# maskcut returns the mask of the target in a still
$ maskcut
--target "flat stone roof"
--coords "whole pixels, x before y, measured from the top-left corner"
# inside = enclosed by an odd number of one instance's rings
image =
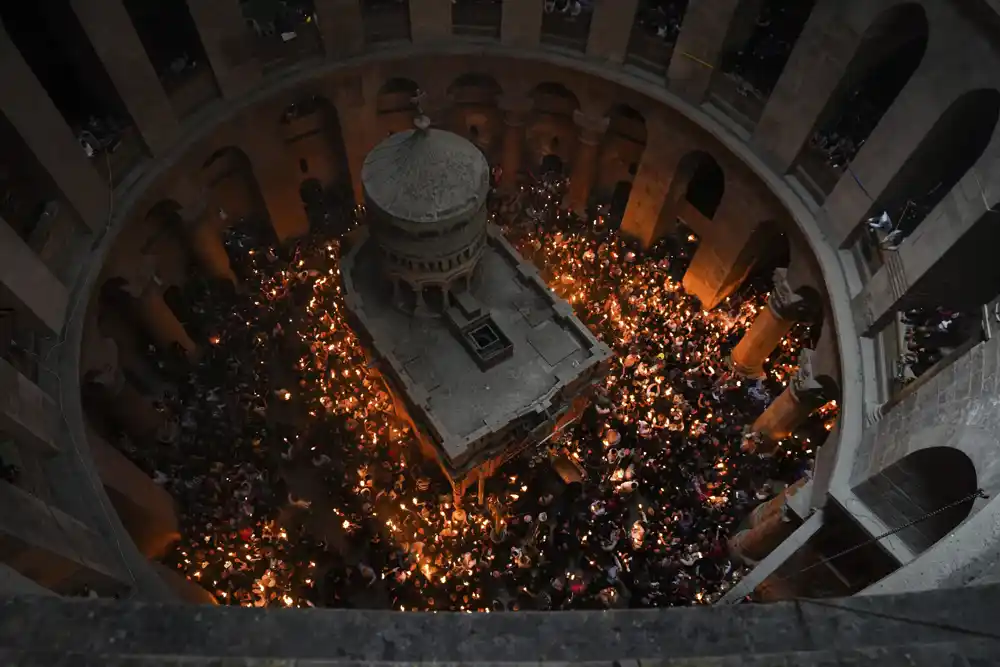
[[[455,463],[474,453],[469,449],[477,440],[524,414],[544,411],[546,404],[556,393],[612,354],[576,317],[570,306],[553,293],[541,280],[535,267],[521,258],[496,228],[491,227],[470,293],[514,347],[511,357],[483,371],[445,318],[412,317],[393,307],[379,271],[374,243],[364,242],[343,268],[348,308],[358,317],[373,340],[377,353],[391,363],[422,415],[415,415],[439,432],[441,450]],[[459,296],[459,307],[470,299]]]
[[[436,129],[420,130],[415,129],[393,134],[378,144],[368,155],[363,163],[361,177],[366,198],[381,211],[395,218],[415,222],[433,222],[454,217],[465,211],[478,209],[485,200],[489,187],[490,167],[482,152],[468,140],[454,133]]]

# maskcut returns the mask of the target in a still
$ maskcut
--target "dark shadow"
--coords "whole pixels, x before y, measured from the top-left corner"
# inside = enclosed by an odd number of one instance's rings
[[[725,174],[714,158],[707,153],[697,151],[682,158],[677,172],[689,178],[685,195],[685,199],[708,219],[713,218],[723,197],[725,189]]]

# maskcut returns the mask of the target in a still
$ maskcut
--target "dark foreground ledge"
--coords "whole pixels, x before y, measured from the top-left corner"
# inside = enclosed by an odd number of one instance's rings
[[[31,597],[0,600],[0,664],[32,665],[253,665],[288,666],[437,662],[469,664],[563,662],[629,666],[641,665],[831,665],[850,664],[977,665],[977,657],[1000,656],[1000,626],[997,622],[1000,584],[902,595],[861,597],[841,600],[642,611],[479,614],[433,614],[343,610],[270,610]]]

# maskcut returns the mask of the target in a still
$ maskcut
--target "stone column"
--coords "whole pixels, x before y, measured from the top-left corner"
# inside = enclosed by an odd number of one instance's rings
[[[17,90],[17,95],[0,95],[0,110],[68,202],[76,211],[88,228],[95,232],[103,231],[108,223],[108,189],[90,162],[67,124],[5,30],[0,27],[0,76],[8,90]]]
[[[179,524],[173,499],[166,491],[116,449],[95,433],[91,432],[88,436],[90,450],[102,482],[110,497],[119,516],[139,550],[148,557],[160,557],[171,544],[179,538]]]
[[[243,17],[238,0],[186,0],[191,15],[199,34],[200,39],[218,85],[226,99],[234,99],[253,87],[260,80],[262,73],[260,64],[253,58],[251,41],[252,37]]]
[[[759,451],[766,453],[773,450],[778,442],[790,436],[795,429],[813,412],[829,400],[824,396],[824,387],[816,380],[813,370],[813,350],[804,349],[800,352],[798,369],[782,393],[757,419],[751,427],[752,432],[760,434],[764,441]]]
[[[778,515],[782,514],[786,511],[788,499],[796,494],[805,485],[808,480],[807,478],[803,478],[794,484],[788,486],[773,498],[757,506],[752,512],[749,518],[749,527],[753,528]]]
[[[760,561],[773,551],[783,541],[794,532],[795,526],[786,509],[782,508],[754,526],[743,530],[730,538],[729,543],[729,549],[733,558],[750,564]]]
[[[180,132],[177,117],[121,0],[71,0],[72,7],[95,51],[105,68],[145,144],[153,156],[162,156],[172,148]]]
[[[696,104],[701,103],[707,96],[712,76],[724,52],[732,25],[737,18],[741,5],[752,4],[744,0],[704,0],[690,3],[686,11],[676,45],[669,64],[667,77],[669,90]]]
[[[364,28],[361,7],[361,0],[315,0],[315,6],[319,31],[322,37],[324,52],[327,59],[337,59],[358,54],[364,49]]]
[[[132,577],[122,568],[102,536],[82,522],[39,498],[6,482],[0,482],[0,507],[5,508],[0,514],[0,539],[21,545],[20,549],[10,554],[4,560],[7,565],[38,584],[61,593],[70,593],[69,586],[75,587],[85,583],[101,594],[119,593],[127,589]]]
[[[600,147],[609,123],[609,117],[596,118],[587,115],[577,109],[572,117],[579,129],[578,143],[564,205],[579,214],[586,215],[588,200],[597,176],[598,162]]]
[[[624,62],[633,27],[639,0],[597,0],[592,19],[586,50],[587,56],[609,60],[616,63]]]
[[[686,185],[682,188],[673,187],[679,160],[675,143],[670,141],[670,131],[663,122],[654,117],[647,121],[647,145],[643,153],[623,218],[621,229],[622,234],[638,241],[644,247],[649,247],[659,238],[669,232],[676,222],[676,218],[670,219],[670,211],[674,209],[669,204],[673,192],[679,192],[683,195]]]
[[[533,48],[538,47],[540,40],[543,10],[543,0],[503,0],[502,5],[501,40],[505,46],[525,48]]]
[[[158,349],[164,353],[170,350],[174,344],[179,344],[190,358],[196,354],[197,347],[175,314],[164,300],[162,288],[154,278],[134,296],[133,304],[135,316],[143,330]]]
[[[56,442],[56,433],[59,423],[59,407],[54,400],[33,382],[19,372],[5,360],[0,360],[0,429],[15,440],[17,444],[37,453],[48,455],[57,453],[60,449]]]
[[[408,0],[411,32],[411,38],[414,43],[425,43],[448,38],[451,34],[452,17],[451,8],[452,4],[451,0]]]
[[[522,166],[524,149],[526,138],[526,126],[527,119],[533,107],[533,101],[525,96],[504,96],[500,101],[500,106],[504,111],[504,133],[500,165],[502,170],[500,188],[506,191],[512,191],[516,189],[518,176]]]
[[[768,297],[767,305],[757,316],[750,328],[731,353],[731,359],[734,370],[746,376],[755,377],[761,375],[763,363],[779,344],[795,323],[806,315],[807,304],[804,298],[792,290],[787,279],[787,269],[779,268],[774,271],[774,287]]]

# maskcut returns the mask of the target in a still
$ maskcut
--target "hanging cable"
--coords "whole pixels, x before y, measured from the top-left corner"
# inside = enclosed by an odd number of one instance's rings
[[[898,527],[885,532],[864,542],[860,543],[785,576],[777,578],[774,583],[783,582],[821,565],[827,564],[838,558],[862,548],[878,542],[903,530],[952,508],[974,499],[989,497],[981,488],[960,499],[925,514]]]

